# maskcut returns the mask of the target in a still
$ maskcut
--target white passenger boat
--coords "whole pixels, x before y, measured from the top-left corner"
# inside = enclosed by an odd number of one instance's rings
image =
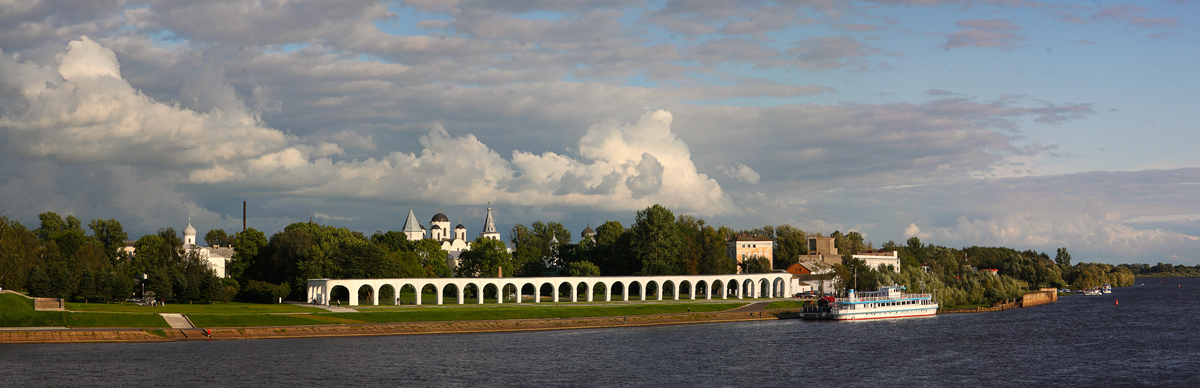
[[[1112,287],[1110,283],[1104,283],[1102,287],[1102,290],[1103,294],[1111,294],[1112,290]]]
[[[906,288],[902,286],[893,286],[889,287],[881,287],[879,291],[857,293],[853,290],[848,290],[846,296],[841,298],[825,297],[818,300],[818,305],[804,309],[801,316],[805,319],[826,320],[859,320],[888,319],[932,316],[937,313],[938,303],[932,299],[932,294],[908,294],[903,292]]]

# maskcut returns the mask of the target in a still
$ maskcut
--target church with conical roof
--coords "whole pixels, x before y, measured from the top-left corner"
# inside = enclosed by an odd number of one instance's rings
[[[471,242],[467,240],[467,229],[461,222],[452,228],[448,217],[440,211],[430,219],[430,226],[428,230],[418,222],[411,206],[402,231],[410,241],[426,239],[431,239],[440,243],[442,249],[448,252],[447,263],[451,269],[457,267],[459,255],[464,251],[470,248]],[[490,205],[488,206],[483,231],[477,236],[500,241],[500,235],[496,229]]]

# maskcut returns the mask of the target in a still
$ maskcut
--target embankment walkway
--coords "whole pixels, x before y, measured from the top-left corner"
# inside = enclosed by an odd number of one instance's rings
[[[771,320],[787,317],[801,309],[773,309],[754,312],[737,311],[598,317],[575,318],[421,322],[372,324],[232,328],[190,329],[85,329],[0,331],[0,343],[83,343],[106,342],[164,342],[190,340],[228,340],[286,338],[342,337],[392,335],[504,332],[546,330],[645,326],[744,321]]]

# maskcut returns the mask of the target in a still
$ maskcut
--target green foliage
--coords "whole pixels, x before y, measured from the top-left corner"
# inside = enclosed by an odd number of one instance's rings
[[[513,268],[512,261],[506,247],[502,241],[481,237],[477,237],[467,250],[460,253],[458,266],[455,270],[456,277],[497,277],[500,268]]]
[[[770,261],[764,257],[752,256],[743,260],[743,273],[767,273],[772,271]]]
[[[128,235],[123,229],[121,223],[114,219],[104,220],[96,219],[91,221],[88,225],[92,231],[95,238],[103,248],[104,254],[111,260],[116,260],[118,257],[118,250],[124,246],[124,241],[128,239]]]
[[[610,276],[621,276],[637,274],[641,269],[641,261],[632,256],[629,243],[632,237],[632,232],[628,230],[617,221],[607,221],[595,229],[597,233],[592,262],[600,267],[602,274]]]
[[[0,287],[7,289],[27,289],[29,274],[34,267],[43,264],[39,253],[41,247],[36,234],[26,228],[16,220],[11,220],[0,212]]]
[[[635,257],[641,258],[642,264],[641,275],[677,275],[683,270],[679,264],[682,244],[673,213],[668,209],[657,204],[638,212],[632,230],[631,251]]]
[[[204,235],[204,240],[207,245],[211,247],[221,246],[222,247],[229,247],[233,245],[236,239],[236,236],[228,233],[222,229],[214,229],[209,231]]]
[[[842,263],[833,265],[833,270],[837,275],[836,289],[841,290],[853,289],[857,291],[872,291],[877,290],[880,284],[881,273],[876,269],[872,268],[866,264],[865,260],[843,256]]]
[[[600,270],[598,266],[588,261],[579,261],[568,264],[566,271],[566,276],[600,276]]]
[[[1072,258],[1065,247],[1057,249],[1056,257],[1054,259],[1057,264],[1061,266],[1070,266]]]
[[[389,252],[402,251],[411,251],[411,244],[408,239],[407,235],[402,232],[392,231],[386,232],[378,232],[371,237],[371,241],[375,244],[383,248]]]
[[[448,254],[445,250],[441,249],[441,245],[437,242],[429,239],[425,239],[419,241],[413,242],[412,247],[414,253],[424,272],[421,277],[450,277],[452,272],[446,261]]]
[[[247,230],[239,233],[235,236],[233,247],[234,253],[231,262],[227,264],[227,275],[236,279],[240,282],[246,282],[248,277],[256,277],[259,275],[255,271],[260,260],[260,252],[268,245],[268,241],[263,233],[253,228],[248,228]]]
[[[56,245],[59,253],[64,257],[73,257],[86,240],[85,234],[81,226],[81,221],[72,215],[69,215],[65,221],[57,214],[52,212],[39,213],[40,227],[34,232],[42,242]]]
[[[262,303],[277,303],[280,298],[287,297],[292,291],[290,286],[286,284],[275,284],[251,280],[241,295],[247,299]]]
[[[1155,265],[1143,264],[1121,264],[1118,266],[1129,270],[1134,276],[1162,276],[1179,277],[1200,276],[1200,265],[1193,266],[1177,265],[1159,262]]]

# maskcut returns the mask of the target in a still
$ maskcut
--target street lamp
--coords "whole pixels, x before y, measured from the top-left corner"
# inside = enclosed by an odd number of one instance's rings
[[[145,283],[149,276],[145,273],[143,273],[142,282],[142,296],[143,304],[145,301],[145,292],[144,287],[145,289]]]

